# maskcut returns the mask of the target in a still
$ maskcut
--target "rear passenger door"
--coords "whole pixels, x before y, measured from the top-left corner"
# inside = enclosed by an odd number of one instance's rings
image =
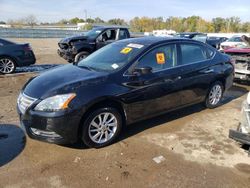
[[[180,58],[178,62],[178,66],[181,74],[180,84],[182,85],[181,99],[182,105],[185,105],[198,102],[204,100],[211,82],[216,76],[211,62],[211,58],[213,57],[215,52],[201,44],[194,43],[190,42],[184,43],[178,43],[178,53]]]

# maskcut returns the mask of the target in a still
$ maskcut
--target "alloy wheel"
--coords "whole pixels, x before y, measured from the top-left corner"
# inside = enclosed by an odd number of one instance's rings
[[[8,74],[14,72],[15,68],[15,64],[11,59],[7,58],[4,58],[0,59],[0,72],[6,74]]]
[[[209,94],[209,101],[211,105],[217,105],[221,99],[222,95],[222,88],[221,86],[216,84],[216,85],[213,86]]]
[[[118,125],[118,121],[115,115],[109,112],[103,112],[105,113],[98,114],[98,115],[94,117],[89,126],[88,133],[90,138],[94,143],[101,144],[107,142],[112,139],[115,134],[117,130]]]

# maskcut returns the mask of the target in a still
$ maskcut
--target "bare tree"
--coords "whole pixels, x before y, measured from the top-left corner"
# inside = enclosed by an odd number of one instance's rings
[[[37,24],[37,19],[34,15],[30,15],[24,18],[25,25],[26,24],[32,27]]]

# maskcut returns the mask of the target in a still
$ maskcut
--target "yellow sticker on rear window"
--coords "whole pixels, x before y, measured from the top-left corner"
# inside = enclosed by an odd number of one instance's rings
[[[164,53],[157,53],[156,56],[157,64],[165,64],[165,57]]]
[[[125,54],[127,54],[132,51],[132,48],[126,47],[124,48],[120,51],[120,53]]]

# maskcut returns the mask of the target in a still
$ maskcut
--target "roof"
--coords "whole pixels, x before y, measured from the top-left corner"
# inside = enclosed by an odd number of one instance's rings
[[[151,36],[147,36],[145,37],[131,38],[122,40],[118,42],[131,43],[136,43],[146,45],[152,45],[158,43],[174,41],[195,41],[193,40],[183,38],[173,37],[161,37]]]
[[[120,28],[124,28],[127,29],[130,27],[126,26],[112,25],[94,25],[93,29],[94,28],[98,28],[105,29]]]

